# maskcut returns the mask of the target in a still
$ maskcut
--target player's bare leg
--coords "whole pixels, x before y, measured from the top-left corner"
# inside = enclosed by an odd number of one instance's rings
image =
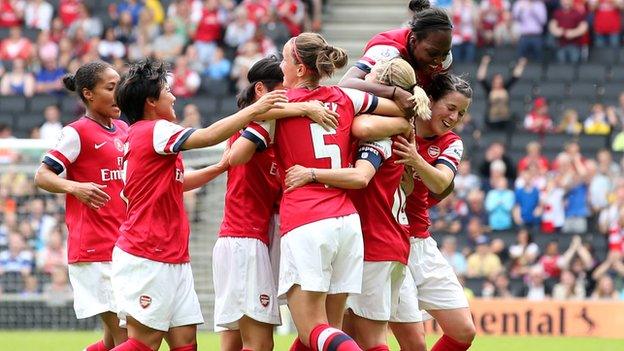
[[[197,341],[196,337],[197,333],[197,325],[188,325],[170,328],[164,337],[166,341],[169,346],[170,350],[175,351],[177,350],[182,351],[190,351],[197,350]]]
[[[327,294],[320,292],[303,291],[299,285],[295,285],[287,292],[288,303],[291,314],[298,331],[298,337],[300,342],[314,351],[318,351],[324,349],[333,342],[335,348],[342,347],[341,350],[348,351],[362,351],[350,337],[334,327],[329,326],[326,306]],[[342,295],[334,298],[330,298],[330,305],[333,307],[341,305],[342,309],[339,313],[335,311],[331,311],[332,319],[334,323],[341,323],[345,299]]]
[[[355,334],[355,339],[359,346],[366,350],[382,345],[387,344],[387,322],[383,321],[376,321],[364,318],[361,317],[351,312],[351,317]]]
[[[227,330],[219,332],[220,338],[220,351],[239,351],[243,348],[243,344],[240,332],[240,330]]]
[[[329,325],[333,327],[338,329],[342,329],[342,326],[344,317],[346,302],[348,295],[349,294],[344,293],[340,294],[332,294],[326,296],[325,307],[327,315]]]
[[[388,324],[399,344],[401,351],[426,351],[427,349],[425,338],[424,326],[422,322],[414,323],[395,323],[391,322]]]
[[[119,327],[119,320],[116,314],[112,312],[105,312],[100,314],[101,319],[103,323],[104,333],[104,339],[103,337],[104,344],[109,350],[127,340],[127,329]]]
[[[265,323],[259,322],[247,316],[243,316],[239,321],[240,332],[242,340],[243,348],[244,350],[263,351],[269,351],[273,350],[273,325]]]
[[[446,348],[441,344],[446,343],[458,343],[464,345],[466,350],[470,346],[475,336],[476,332],[469,308],[457,308],[459,309],[439,310],[426,310],[436,321],[443,331],[444,333],[443,337],[433,346],[432,351],[445,350]],[[453,340],[444,340],[445,336]]]
[[[148,346],[151,350],[159,350],[162,340],[166,333],[146,326],[129,316],[127,316],[126,319],[127,323],[128,337],[127,341],[115,347],[112,351],[140,350],[141,350]],[[141,345],[136,345],[137,341]]]
[[[353,338],[355,339],[355,332],[353,324],[352,317],[353,314],[350,309],[346,309],[343,316],[342,330]]]

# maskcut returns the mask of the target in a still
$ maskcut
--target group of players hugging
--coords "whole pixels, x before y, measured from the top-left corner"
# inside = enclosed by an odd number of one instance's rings
[[[463,152],[461,137],[452,132],[470,106],[472,91],[466,80],[447,72],[452,60],[450,53],[452,24],[446,12],[420,0],[409,3],[415,14],[408,27],[376,34],[366,45],[363,56],[345,75],[337,86],[320,85],[320,81],[347,64],[347,54],[316,33],[304,33],[285,43],[281,61],[274,57],[261,59],[248,71],[249,86],[238,95],[239,111],[203,129],[185,128],[175,123],[174,97],[167,83],[167,65],[151,59],[132,64],[122,76],[104,62],[89,62],[63,80],[67,89],[76,92],[86,106],[86,115],[65,127],[57,145],[46,154],[35,179],[38,186],[51,192],[66,193],[69,269],[77,318],[100,315],[104,326],[104,339],[87,347],[86,351],[158,350],[164,338],[172,351],[197,351],[197,325],[204,322],[195,290],[188,251],[190,230],[183,203],[183,192],[199,187],[227,171],[225,212],[213,255],[215,330],[221,333],[221,351],[273,350],[273,328],[281,323],[279,305],[286,302],[298,333],[290,349],[320,351],[387,350],[387,328],[391,329],[403,351],[426,350],[423,320],[434,318],[444,333],[430,350],[455,351],[468,350],[476,332],[462,287],[429,233],[428,209],[452,191],[454,177]],[[226,140],[228,145],[219,163],[185,173],[181,151],[214,145]],[[123,112],[131,126],[118,119]]]

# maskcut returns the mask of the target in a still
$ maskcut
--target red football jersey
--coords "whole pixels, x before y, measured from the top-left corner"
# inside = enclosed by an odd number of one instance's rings
[[[360,216],[364,243],[364,260],[369,261],[396,261],[407,264],[410,249],[408,220],[405,212],[406,200],[406,195],[401,186],[401,180],[404,169],[404,165],[393,162],[399,159],[392,151],[392,140],[389,138],[377,141],[360,143],[357,159],[369,160],[377,170],[376,174],[371,180],[366,188],[351,192],[351,198]]]
[[[126,199],[128,206],[127,216],[120,229],[120,236],[116,245],[123,250],[133,255],[156,261],[175,264],[189,262],[188,244],[190,229],[183,202],[184,166],[181,151],[182,145],[196,129],[185,128],[165,120],[142,120],[135,123],[130,127],[124,160],[126,169],[125,185],[122,196]]]
[[[230,145],[240,137],[246,138],[257,144],[257,151],[247,163],[229,168],[225,198],[224,215],[219,235],[221,237],[236,237],[255,238],[262,241],[268,246],[270,242],[269,233],[269,225],[274,211],[274,206],[281,194],[281,182],[275,157],[274,149],[271,145],[275,121],[257,123],[253,122],[243,131],[231,137],[229,141]]]
[[[424,138],[416,137],[419,154],[431,165],[443,164],[448,166],[455,174],[463,153],[463,143],[458,135],[452,132],[447,132],[445,134],[431,138]],[[418,238],[426,238],[430,236],[428,229],[431,223],[429,217],[428,210],[431,206],[429,204],[429,190],[416,174],[414,176],[414,189],[407,199],[406,213],[409,221],[410,231],[411,236]]]
[[[107,186],[103,190],[112,198],[99,210],[92,210],[71,194],[66,195],[66,222],[68,229],[68,263],[112,261],[112,249],[119,235],[119,226],[125,217],[126,205],[120,196],[123,187],[122,170],[123,147],[128,133],[128,126],[122,121],[114,120],[111,130],[89,118],[83,117],[63,128],[62,134],[56,146],[45,155],[43,162],[51,168],[55,173],[77,182],[91,182]]]
[[[351,159],[351,146],[353,141],[351,135],[351,126],[355,115],[374,110],[377,105],[377,98],[373,95],[352,89],[345,89],[333,86],[322,86],[312,90],[303,88],[291,89],[287,94],[289,101],[296,102],[316,100],[324,102],[327,107],[340,114],[338,129],[327,131],[318,124],[305,117],[295,117],[278,120],[275,137],[276,145],[276,155],[280,169],[286,170],[296,164],[306,167],[332,169],[349,167]],[[326,186],[318,183],[311,183],[283,195],[280,207],[280,232],[284,234],[299,226],[324,219],[345,216],[356,212],[345,190]]]
[[[401,57],[413,66],[417,74],[418,82],[419,86],[426,88],[431,80],[431,76],[427,73],[416,70],[414,63],[415,61],[411,53],[408,48],[408,40],[411,29],[407,28],[401,28],[380,33],[376,35],[366,44],[364,56],[360,58],[355,66],[369,74],[371,69],[378,61],[389,60],[397,57]],[[452,63],[452,55],[450,51],[445,60],[437,67],[433,73],[440,73],[448,70]]]

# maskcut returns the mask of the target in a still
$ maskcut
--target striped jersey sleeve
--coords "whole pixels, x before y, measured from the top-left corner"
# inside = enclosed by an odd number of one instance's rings
[[[275,121],[251,122],[243,132],[241,136],[251,141],[257,145],[257,150],[261,151],[267,148],[273,141],[275,130]]]
[[[443,164],[447,166],[455,173],[457,173],[457,169],[461,160],[463,153],[463,143],[461,139],[458,139],[449,144],[447,148],[443,151],[434,164]]]
[[[377,170],[385,160],[389,159],[392,155],[392,142],[390,138],[385,138],[375,141],[361,141],[358,148],[357,160],[366,160],[370,162]]]
[[[196,129],[194,128],[186,128],[171,122],[164,120],[160,120],[155,123],[153,133],[153,147],[156,153],[163,155],[175,154],[181,151],[182,145]]]
[[[376,45],[369,48],[365,53],[357,62],[355,66],[365,72],[370,73],[372,67],[379,61],[384,61],[392,59],[400,56],[400,51],[396,47],[388,45]]]
[[[42,162],[51,168],[55,174],[65,177],[66,173],[66,170],[78,157],[81,151],[81,141],[78,132],[71,126],[67,126],[62,129],[61,135],[55,147],[47,153],[46,153]]]
[[[371,113],[377,108],[378,102],[378,97],[372,94],[355,89],[347,88],[341,88],[349,98],[353,104],[355,115],[366,113]]]

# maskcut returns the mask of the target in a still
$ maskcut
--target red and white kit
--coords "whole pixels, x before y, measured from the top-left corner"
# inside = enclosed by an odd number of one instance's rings
[[[280,207],[280,223],[283,236],[281,244],[279,296],[284,294],[296,283],[304,290],[330,293],[359,293],[361,288],[363,248],[359,218],[346,190],[328,187],[317,183],[311,183],[283,195]],[[322,86],[312,90],[304,88],[290,89],[287,94],[291,102],[298,102],[315,100],[322,101],[326,106],[340,115],[338,129],[327,131],[319,125],[304,117],[287,118],[278,121],[276,131],[276,155],[281,169],[286,170],[297,164],[305,167],[332,169],[348,167],[352,158],[352,148],[351,126],[355,115],[375,110],[378,98],[370,94],[351,89],[344,89],[332,86]]]
[[[357,159],[368,161],[378,170],[366,188],[351,192],[351,197],[361,218],[364,243],[364,265],[362,291],[360,295],[349,295],[346,305],[357,315],[371,320],[388,321],[394,313],[393,309],[398,305],[399,291],[403,283],[410,249],[408,220],[405,212],[406,196],[401,186],[401,179],[404,172],[404,165],[395,163],[398,158],[392,151],[392,139],[388,138],[382,140],[360,143]]]
[[[277,296],[277,281],[273,271],[269,252],[271,224],[273,217],[275,203],[279,200],[281,193],[281,182],[272,145],[275,121],[258,123],[253,122],[243,131],[231,137],[229,141],[230,145],[240,137],[248,139],[257,145],[257,151],[245,165],[229,167],[225,200],[224,216],[218,238],[213,251],[213,276],[215,292],[215,307],[214,318],[215,330],[227,329],[232,330],[238,329],[238,321],[245,315],[260,322],[279,325],[281,321]]]
[[[194,132],[194,128],[185,128],[164,120],[140,120],[130,127],[124,160],[126,164],[126,181],[123,195],[128,204],[127,216],[120,228],[120,235],[113,253],[113,287],[119,306],[119,317],[123,320],[128,314],[141,323],[154,329],[165,331],[172,327],[204,323],[195,289],[188,253],[189,225],[183,202],[184,169],[181,151],[182,144]]]
[[[401,289],[400,301],[397,318],[393,319],[394,322],[418,322],[422,320],[416,310],[445,309],[452,309],[468,307],[468,303],[461,286],[452,268],[440,252],[435,241],[429,233],[430,220],[428,215],[430,192],[423,182],[415,175],[413,192],[408,196],[406,211],[410,225],[411,242],[408,266],[417,291],[418,304],[414,302],[414,289]],[[452,132],[448,132],[442,135],[429,138],[416,138],[419,154],[431,165],[443,164],[456,173],[463,153],[463,144],[459,136]]]
[[[88,117],[83,117],[63,128],[61,136],[56,146],[44,156],[43,162],[58,175],[77,182],[91,182],[107,186],[103,190],[110,196],[110,200],[99,210],[92,210],[71,194],[66,195],[66,222],[68,229],[68,250],[69,276],[74,292],[74,308],[78,318],[85,318],[109,311],[117,312],[113,296],[110,278],[110,264],[113,248],[119,234],[118,228],[126,212],[126,205],[119,195],[123,189],[122,168],[123,148],[127,135],[127,125],[122,121],[114,120],[111,129],[106,128]]]

